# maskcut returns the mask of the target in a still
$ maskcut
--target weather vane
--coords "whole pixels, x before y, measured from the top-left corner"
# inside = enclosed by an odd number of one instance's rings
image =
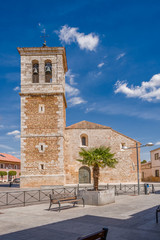
[[[41,32],[45,35],[43,36],[39,36],[45,39],[44,40],[43,47],[46,47],[46,37],[49,37],[49,35],[46,35],[46,33],[45,28],[43,32]]]

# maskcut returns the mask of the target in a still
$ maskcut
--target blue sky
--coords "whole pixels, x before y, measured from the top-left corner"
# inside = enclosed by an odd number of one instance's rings
[[[126,135],[139,141],[143,144],[150,142],[156,143],[153,148],[143,148],[141,154],[141,160],[145,159],[149,160],[149,151],[154,148],[160,147],[160,136],[159,132],[160,118],[160,31],[159,23],[160,21],[160,1],[141,0],[127,1],[105,0],[89,1],[85,0],[79,1],[55,1],[43,0],[35,1],[11,1],[1,2],[0,15],[0,30],[1,34],[0,43],[0,127],[0,152],[10,153],[20,158],[20,99],[19,95],[20,79],[20,58],[16,48],[19,47],[37,47],[42,46],[43,41],[40,37],[45,30],[48,35],[47,46],[65,46],[67,55],[68,67],[69,70],[66,77],[66,90],[68,107],[67,110],[67,126],[82,120],[90,121],[111,127],[116,130]]]

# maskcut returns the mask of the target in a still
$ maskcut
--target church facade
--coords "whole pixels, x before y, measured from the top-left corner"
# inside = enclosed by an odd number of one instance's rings
[[[82,148],[98,147],[102,145],[111,147],[111,152],[115,153],[118,163],[114,169],[106,167],[100,171],[100,183],[104,184],[111,183],[137,182],[137,166],[136,153],[135,149],[123,150],[123,146],[135,147],[136,141],[116,131],[109,127],[85,121],[80,122],[66,127],[66,109],[67,105],[65,95],[65,74],[67,71],[67,64],[65,48],[61,47],[52,47],[42,46],[44,47],[22,48],[18,48],[21,58],[21,90],[20,94],[21,98],[21,187],[38,187],[44,185],[62,185],[84,183],[92,183],[92,169],[83,165],[75,159],[79,159],[79,152]]]

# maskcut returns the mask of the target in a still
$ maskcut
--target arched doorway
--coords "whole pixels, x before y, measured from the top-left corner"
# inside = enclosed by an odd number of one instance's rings
[[[79,171],[79,183],[82,184],[87,183],[91,183],[91,175],[90,168],[85,166],[84,166],[80,168]]]

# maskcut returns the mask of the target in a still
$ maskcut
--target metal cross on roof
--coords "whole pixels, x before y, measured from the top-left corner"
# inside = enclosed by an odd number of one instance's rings
[[[41,32],[45,35],[43,36],[39,36],[45,39],[44,40],[43,47],[47,46],[46,45],[46,37],[49,37],[49,35],[46,35],[46,33],[45,28],[43,32]]]

